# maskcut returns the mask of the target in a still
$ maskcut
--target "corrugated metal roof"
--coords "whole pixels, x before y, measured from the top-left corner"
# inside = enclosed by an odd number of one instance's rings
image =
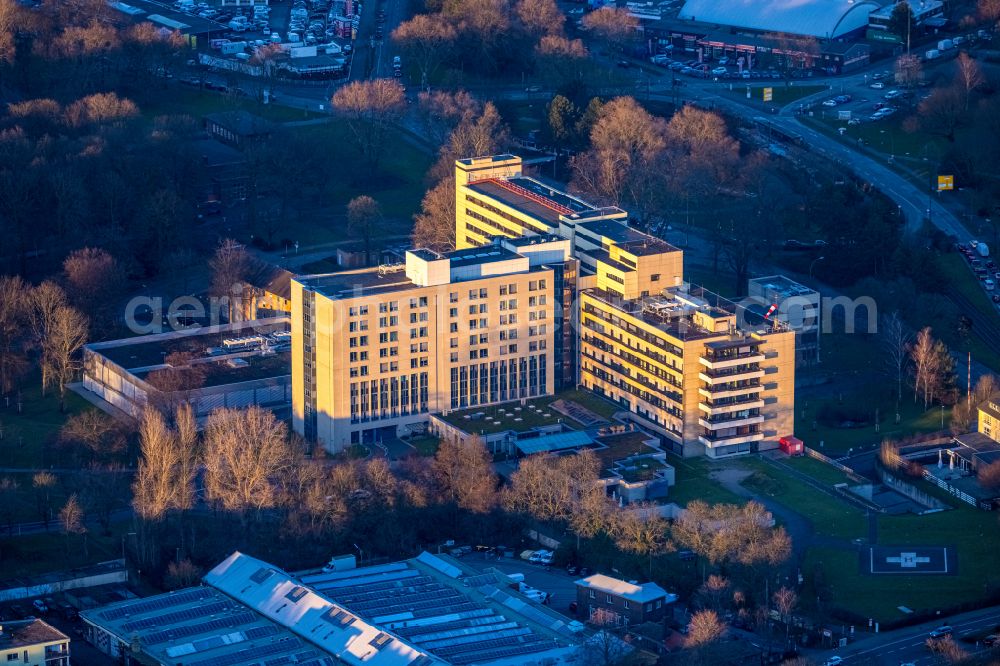
[[[866,26],[869,13],[880,8],[882,3],[871,0],[687,0],[679,14],[679,18],[768,32],[779,32],[797,35],[807,35],[822,38],[835,38]]]
[[[515,443],[518,449],[525,455],[574,448],[593,443],[592,437],[583,431],[572,431],[550,435],[544,435],[539,437],[519,440]]]

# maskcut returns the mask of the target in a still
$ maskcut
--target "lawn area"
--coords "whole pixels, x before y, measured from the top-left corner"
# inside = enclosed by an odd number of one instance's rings
[[[709,478],[711,468],[709,463],[702,459],[683,459],[676,456],[672,456],[666,461],[675,467],[676,485],[670,488],[667,501],[676,503],[681,506],[686,506],[690,501],[701,500],[710,504],[722,503],[741,504],[746,501],[723,487],[717,482]]]
[[[834,605],[841,606],[863,617],[872,617],[882,622],[901,619],[905,615],[896,608],[901,605],[918,612],[931,612],[974,601],[1000,586],[1000,575],[995,571],[996,553],[1000,543],[995,514],[979,511],[969,507],[923,516],[879,516],[879,543],[886,545],[931,545],[954,546],[958,554],[958,574],[953,576],[859,576],[858,554],[854,552],[818,548],[810,549],[802,571],[810,578],[819,564],[822,568],[822,575],[831,591]],[[814,598],[815,594],[805,594],[804,599]]]
[[[151,119],[163,115],[189,115],[199,121],[205,114],[236,110],[245,110],[274,122],[298,121],[321,117],[320,113],[271,104],[265,105],[255,100],[191,87],[177,85],[155,102],[147,102],[139,107],[144,116]]]
[[[941,409],[936,406],[928,410],[908,399],[905,387],[900,407],[900,423],[895,423],[896,405],[894,386],[883,374],[872,382],[872,372],[883,367],[877,341],[869,334],[837,332],[822,335],[821,344],[821,365],[814,370],[807,368],[802,371],[803,378],[817,372],[830,378],[830,388],[806,389],[797,399],[797,434],[808,446],[828,455],[845,453],[850,449],[875,447],[885,438],[900,439],[941,429]],[[944,411],[945,427],[949,424],[950,413],[947,407]],[[874,429],[877,414],[879,430]]]
[[[740,461],[742,466],[755,472],[740,485],[754,492],[773,499],[810,520],[817,534],[850,539],[862,537],[866,532],[865,517],[860,510],[829,495],[818,493],[815,489],[784,471],[757,459],[745,459]]]
[[[783,106],[802,98],[827,90],[830,86],[822,85],[802,85],[794,82],[789,86],[782,80],[775,80],[770,83],[764,84],[757,82],[748,86],[746,82],[741,81],[735,82],[725,81],[719,83],[723,91],[729,94],[745,98],[747,89],[749,86],[751,96],[750,101],[762,108],[774,106]],[[763,101],[764,88],[772,88],[772,99],[769,103]]]
[[[41,395],[40,377],[33,374],[27,378],[22,392],[23,408],[21,414],[17,413],[14,397],[9,408],[0,400],[0,467],[42,467],[59,462],[51,459],[47,445],[60,430],[67,417],[86,408],[88,403],[70,390],[66,392],[66,413],[60,413],[58,392],[50,389],[45,397]]]
[[[407,440],[407,443],[414,447],[419,455],[425,457],[429,457],[436,454],[441,439],[431,436],[425,436],[423,437],[415,437]]]
[[[799,456],[781,461],[799,472],[809,476],[818,482],[831,487],[841,483],[848,483],[852,480],[843,472],[834,466],[817,459],[806,456]]]
[[[938,257],[938,265],[949,286],[954,292],[963,297],[982,314],[995,320],[998,316],[998,310],[987,295],[980,282],[970,270],[964,259],[958,252],[951,252]],[[967,339],[968,349],[978,361],[987,365],[995,370],[1000,369],[1000,351],[983,342],[973,326],[971,334]]]

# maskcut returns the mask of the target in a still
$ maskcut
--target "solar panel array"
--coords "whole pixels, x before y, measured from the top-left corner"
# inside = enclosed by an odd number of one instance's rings
[[[541,652],[558,645],[550,638],[540,635],[524,623],[498,613],[495,609],[469,597],[464,591],[446,584],[407,565],[407,569],[395,568],[382,571],[377,580],[368,569],[354,570],[353,578],[348,572],[339,572],[335,581],[316,581],[313,585],[318,591],[365,619],[383,625],[408,642],[454,664],[468,664],[493,661],[511,656]],[[474,576],[465,580],[471,588],[504,601],[511,598],[494,586],[499,578],[493,573]],[[515,609],[520,613],[547,626],[553,623],[552,618],[535,609]],[[418,626],[407,626],[408,620],[403,618],[422,619]]]
[[[302,642],[297,638],[289,637],[272,643],[259,646],[252,646],[229,654],[219,655],[198,661],[190,662],[190,666],[234,666],[238,664],[251,664],[261,658],[296,649]]]
[[[141,641],[147,645],[154,645],[172,640],[239,626],[252,623],[257,619],[253,612],[247,611],[220,618],[206,622],[167,629],[144,636]],[[248,633],[262,629],[272,629],[272,627],[254,627],[246,632],[251,639]]]
[[[126,632],[130,633],[161,625],[177,624],[189,620],[207,619],[211,615],[228,610],[232,605],[224,600],[206,604],[169,613],[149,617],[125,623],[121,628]]]
[[[100,615],[106,620],[113,621],[131,615],[138,615],[153,611],[194,602],[212,595],[213,591],[207,588],[192,588],[192,589],[166,595],[162,595],[146,601],[140,601],[129,603],[105,611]]]

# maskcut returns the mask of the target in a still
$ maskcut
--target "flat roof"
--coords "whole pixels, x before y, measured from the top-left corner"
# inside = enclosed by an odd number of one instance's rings
[[[110,5],[132,19],[148,21],[158,26],[183,33],[193,35],[227,31],[228,27],[216,21],[178,10],[169,5],[147,0],[120,0]]]
[[[337,572],[302,575],[300,581],[350,611],[445,662],[458,665],[484,664],[518,657],[543,662],[546,657],[575,649],[576,642],[568,627],[568,619],[513,592],[508,576],[496,571],[476,572],[464,568],[457,559],[425,553],[410,560]]]
[[[575,581],[576,586],[614,595],[638,603],[644,603],[667,597],[667,592],[657,584],[650,582],[639,585],[601,574],[597,574]]]
[[[308,661],[316,666],[335,666],[339,663],[334,657],[302,640],[289,631],[212,587],[193,587],[156,596],[131,600],[81,612],[81,617],[88,623],[101,628],[129,644],[140,642],[143,651],[161,663],[174,665],[229,666],[275,660],[293,660],[300,663]]]
[[[398,270],[380,273],[379,268],[370,268],[326,274],[299,276],[294,279],[305,287],[329,298],[356,297],[378,293],[383,293],[406,290],[415,287],[414,283],[406,277],[404,269],[401,265]]]
[[[588,445],[594,442],[591,436],[584,431],[570,431],[536,437],[519,439],[515,441],[515,446],[525,455],[577,448]]]
[[[522,247],[542,244],[552,242],[557,242],[565,240],[562,236],[554,233],[538,233],[534,234],[512,238],[504,238],[504,243],[512,245],[516,247]]]
[[[470,190],[494,199],[553,227],[559,226],[560,216],[575,213],[584,213],[596,210],[594,206],[562,191],[529,177],[518,176],[504,179],[491,179],[475,181],[468,185]],[[504,187],[505,183],[514,187]]]
[[[810,294],[817,294],[815,290],[793,280],[783,275],[774,275],[765,277],[753,278],[750,281],[751,284],[755,284],[766,290],[774,291],[784,297],[799,296]]]
[[[69,637],[42,620],[33,618],[19,621],[3,621],[0,625],[0,651],[32,646],[56,642],[70,642]]]
[[[486,246],[456,250],[443,255],[450,260],[452,268],[472,265],[505,261],[521,257],[522,256],[506,248],[496,245],[486,245]]]

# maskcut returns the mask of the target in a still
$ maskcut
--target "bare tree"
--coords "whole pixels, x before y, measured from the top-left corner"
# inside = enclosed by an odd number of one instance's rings
[[[94,323],[104,329],[108,328],[106,319],[115,306],[124,286],[124,274],[113,256],[103,249],[86,247],[73,252],[64,260],[63,267],[68,293],[72,303],[82,311],[96,316]]]
[[[931,652],[938,656],[942,663],[947,664],[956,664],[964,661],[969,658],[969,653],[964,650],[950,635],[942,638],[927,638],[926,645]]]
[[[162,414],[155,409],[147,407],[144,411],[140,422],[139,431],[141,456],[133,485],[133,506],[137,514],[146,521],[161,522],[175,502],[177,488],[175,483],[177,470],[180,464],[175,436],[168,426]]]
[[[519,20],[527,33],[535,39],[544,35],[561,35],[566,18],[554,0],[517,0],[514,8]]]
[[[785,644],[788,645],[789,639],[790,627],[792,623],[792,614],[798,603],[798,596],[794,590],[783,586],[774,592],[772,599],[776,609],[780,615],[782,621],[785,625]]]
[[[175,478],[172,507],[180,511],[185,511],[193,508],[196,500],[196,479],[200,465],[201,453],[199,449],[199,443],[197,425],[191,406],[186,403],[177,408],[174,421],[175,425],[177,456],[177,466],[174,471]]]
[[[935,89],[928,98],[922,101],[918,107],[919,127],[928,132],[941,136],[951,142],[955,140],[956,130],[962,125],[964,118],[966,98],[961,89],[953,85]]]
[[[442,441],[435,456],[433,466],[434,476],[444,498],[462,508],[475,513],[486,513],[496,504],[496,477],[492,469],[492,460],[485,446],[478,437],[473,437],[463,442],[453,439],[446,439]]]
[[[175,590],[193,586],[198,584],[202,574],[202,569],[188,559],[180,559],[182,560],[169,562],[164,582],[168,590]]]
[[[338,89],[331,100],[333,107],[345,117],[360,153],[372,171],[376,170],[385,151],[389,132],[405,108],[405,94],[401,84],[392,79],[376,79],[353,82]]]
[[[1000,389],[1000,384],[994,374],[985,374],[980,377],[972,391],[964,400],[958,400],[952,410],[951,428],[953,434],[957,435],[975,430],[977,426],[978,416],[978,407]]]
[[[948,401],[954,397],[955,383],[954,362],[944,343],[933,338],[929,327],[925,327],[918,334],[910,352],[913,364],[914,384],[915,391],[914,398],[915,403],[919,394],[922,394],[925,410],[935,400]]]
[[[455,44],[458,34],[453,24],[438,17],[419,13],[411,19],[403,22],[392,32],[392,38],[399,46],[405,56],[415,61],[421,72],[421,88],[428,88],[429,78],[447,55],[449,50]]]
[[[584,662],[587,666],[613,666],[622,661],[630,651],[630,647],[619,637],[612,630],[619,625],[621,619],[619,615],[607,608],[599,607],[591,610],[587,621],[598,628],[594,635],[585,643]]]
[[[991,24],[996,24],[1000,19],[1000,0],[979,0],[977,7],[978,16],[984,21]]]
[[[347,211],[348,229],[350,233],[361,236],[363,240],[366,260],[366,265],[372,265],[373,260],[372,245],[373,239],[377,234],[382,221],[381,207],[375,199],[367,195],[353,197],[347,205]]]
[[[18,276],[0,276],[0,393],[6,393],[13,389],[18,378],[26,371],[28,364],[26,353],[26,323],[28,319],[30,303],[28,297],[30,291],[29,286]]]
[[[204,430],[204,482],[207,498],[228,510],[238,513],[245,526],[251,511],[258,512],[276,506],[279,494],[276,482],[292,463],[293,457],[289,446],[285,424],[276,420],[272,412],[256,406],[245,409],[218,409],[208,416]]]
[[[911,344],[912,336],[906,327],[898,311],[894,311],[889,315],[883,315],[879,331],[879,344],[882,350],[887,373],[896,380],[896,401],[897,418],[899,412],[902,393],[902,382],[910,357],[909,349]]]
[[[487,102],[478,118],[465,117],[452,132],[447,143],[439,150],[439,158],[431,172],[432,177],[443,178],[453,176],[455,160],[464,158],[491,155],[503,151],[510,144],[510,132],[493,102]]]
[[[65,444],[82,446],[92,457],[99,459],[108,459],[122,454],[125,450],[127,442],[125,434],[117,421],[98,409],[88,409],[68,418],[59,433],[59,441]]]
[[[688,632],[685,642],[685,646],[700,653],[706,648],[721,639],[726,632],[726,626],[714,610],[699,610],[692,615],[688,627]]]
[[[583,17],[583,26],[605,41],[611,50],[618,52],[622,51],[626,43],[635,37],[640,22],[624,7],[606,5],[601,8],[587,14]]]
[[[46,531],[52,516],[52,492],[56,484],[56,477],[49,472],[43,471],[35,473],[32,478],[32,486],[34,490],[37,511],[40,519],[44,524]]]
[[[722,600],[731,588],[731,583],[729,579],[721,575],[711,574],[698,590],[698,595],[703,601],[701,603],[709,609],[719,612],[722,607]]]
[[[965,111],[968,111],[972,92],[986,81],[979,63],[968,55],[965,51],[961,51],[956,59],[956,79],[964,93],[964,105]]]
[[[209,263],[212,273],[211,293],[214,297],[226,299],[228,321],[234,321],[235,313],[243,311],[237,302],[241,297],[250,269],[250,258],[244,246],[233,239],[223,239]]]
[[[48,337],[48,332],[54,328],[57,313],[61,307],[68,304],[67,296],[61,287],[53,281],[46,280],[29,291],[27,295],[29,306],[29,316],[34,346],[44,350],[44,342]],[[48,385],[48,369],[46,363],[41,363],[42,381],[43,388]]]
[[[63,533],[66,537],[67,543],[67,553],[70,553],[70,535],[84,535],[84,546],[85,554],[87,549],[86,542],[86,534],[87,530],[84,523],[84,514],[76,493],[71,494],[66,503],[60,511],[59,516],[61,528]]]
[[[422,202],[422,210],[414,216],[415,223],[411,238],[413,246],[419,248],[427,248],[437,251],[443,252],[455,249],[456,241],[456,205],[454,176],[450,176],[443,179],[425,193]]]
[[[436,90],[432,92],[421,92],[418,96],[417,110],[422,122],[424,133],[433,145],[442,145],[447,141],[457,125],[462,122],[472,122],[482,113],[481,103],[468,92],[463,90],[454,91]]]
[[[652,504],[640,504],[631,506],[619,514],[615,522],[614,531],[617,546],[624,551],[648,557],[648,575],[652,576],[652,564],[654,556],[663,553],[667,547],[667,532],[668,526],[666,520],[662,518],[657,506]]]
[[[49,383],[57,386],[60,397],[60,412],[65,411],[65,395],[67,386],[73,379],[80,366],[79,351],[86,342],[88,333],[88,318],[71,306],[62,306],[56,309],[51,329],[47,332],[47,336],[43,343],[43,351],[42,362],[45,366],[45,378]]]
[[[537,69],[548,81],[553,87],[560,87],[572,81],[578,81],[583,79],[589,54],[587,49],[582,40],[578,39],[569,39],[560,35],[545,35],[539,41],[535,48],[536,65]]]

